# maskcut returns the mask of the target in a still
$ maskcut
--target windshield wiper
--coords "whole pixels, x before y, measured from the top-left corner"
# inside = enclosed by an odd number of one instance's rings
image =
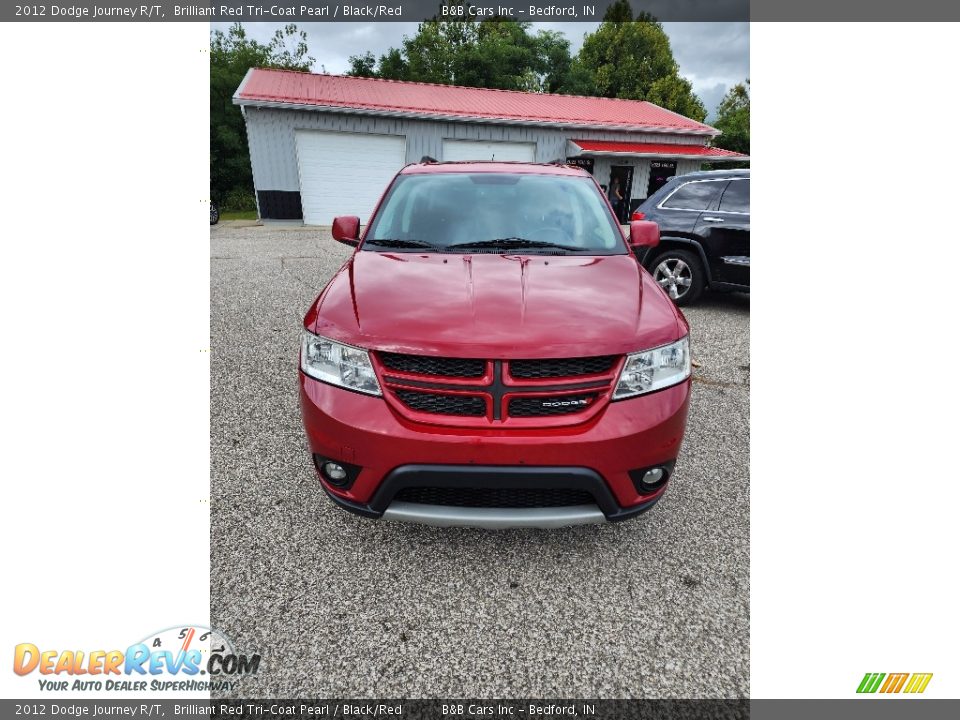
[[[367,239],[364,244],[374,245],[391,248],[422,248],[437,249],[437,247],[429,243],[423,241],[411,239],[399,239],[390,238],[386,239]]]
[[[537,248],[556,249],[567,251],[577,251],[583,249],[550,242],[538,241],[517,237],[508,237],[487,240],[466,242],[454,244],[443,248],[445,250],[450,250],[474,248],[485,248],[490,247],[504,249]]]

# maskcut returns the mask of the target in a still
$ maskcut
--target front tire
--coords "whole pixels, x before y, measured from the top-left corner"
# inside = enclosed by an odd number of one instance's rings
[[[658,255],[650,265],[650,271],[655,281],[668,295],[678,307],[692,304],[698,300],[706,285],[705,271],[702,263],[697,255],[684,250],[669,250]]]
[[[216,204],[211,202],[210,207],[210,226],[217,224],[219,222],[220,216],[219,210]]]

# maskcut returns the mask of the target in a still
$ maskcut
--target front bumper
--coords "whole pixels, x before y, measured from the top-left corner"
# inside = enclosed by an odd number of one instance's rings
[[[340,507],[365,516],[433,524],[491,527],[549,527],[624,519],[649,509],[666,490],[666,484],[649,493],[639,490],[629,472],[673,461],[679,453],[685,428],[690,392],[690,381],[645,396],[611,403],[585,424],[564,427],[515,429],[480,429],[415,423],[397,414],[382,398],[363,395],[319,382],[300,373],[300,391],[303,422],[312,453],[361,467],[347,488],[334,487],[321,478],[323,488]],[[426,471],[430,485],[449,483],[478,486],[545,482],[584,489],[593,495],[597,504],[554,508],[480,508],[422,505],[392,500],[405,481],[422,482]]]
[[[397,468],[386,477],[368,503],[363,504],[351,502],[332,492],[326,483],[322,485],[332,500],[344,509],[366,517],[441,526],[465,526],[498,529],[517,527],[549,528],[623,520],[645,511],[654,505],[662,493],[662,487],[646,501],[630,508],[620,508],[603,478],[593,470],[580,467],[543,467],[452,465],[405,465]],[[533,490],[556,488],[581,491],[594,499],[593,503],[552,507],[472,507],[426,504],[395,499],[405,488],[450,488]]]
[[[445,527],[459,526],[487,529],[528,528],[551,529],[576,525],[604,523],[606,518],[596,505],[591,505],[539,508],[476,508],[430,505],[398,501],[392,503],[381,519]]]

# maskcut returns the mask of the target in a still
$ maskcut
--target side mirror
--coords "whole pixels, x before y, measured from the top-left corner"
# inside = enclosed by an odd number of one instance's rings
[[[642,247],[649,248],[656,247],[659,243],[660,237],[659,226],[655,222],[644,220],[632,220],[630,224],[630,243],[631,247],[638,248]]]
[[[355,247],[359,245],[359,233],[360,221],[359,217],[353,216],[339,216],[334,219],[332,230],[333,240]]]

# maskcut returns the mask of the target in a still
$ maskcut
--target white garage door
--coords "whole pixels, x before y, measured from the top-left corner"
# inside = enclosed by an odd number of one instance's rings
[[[490,161],[488,160],[531,162],[535,161],[536,143],[497,142],[450,140],[443,140],[443,161]]]
[[[405,164],[406,146],[405,136],[394,136],[315,131],[296,132],[296,140],[304,223],[308,225],[331,225],[334,217],[340,215],[358,215],[366,225],[380,196],[397,171]]]

